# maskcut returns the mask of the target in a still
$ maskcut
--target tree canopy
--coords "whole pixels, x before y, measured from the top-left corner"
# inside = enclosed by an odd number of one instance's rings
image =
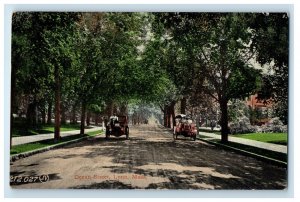
[[[12,113],[26,114],[26,120],[32,125],[36,124],[40,113],[45,123],[46,111],[51,122],[53,105],[55,113],[55,139],[59,139],[60,123],[66,120],[66,114],[80,115],[81,123],[81,133],[84,134],[85,120],[90,118],[89,113],[93,113],[97,116],[108,116],[115,112],[127,113],[129,103],[153,103],[160,107],[165,117],[165,125],[170,126],[175,114],[175,103],[181,103],[181,113],[185,113],[186,106],[207,106],[209,98],[218,103],[221,111],[222,141],[227,141],[228,129],[228,102],[233,99],[242,99],[254,93],[259,93],[263,98],[272,97],[279,106],[287,111],[288,67],[288,16],[283,13],[134,13],[58,13],[36,12],[17,12],[12,15]],[[271,64],[270,68],[275,73],[264,75],[250,63],[254,59],[262,65]],[[271,90],[264,90],[267,85],[272,86]],[[144,104],[140,104],[140,109],[144,109]]]

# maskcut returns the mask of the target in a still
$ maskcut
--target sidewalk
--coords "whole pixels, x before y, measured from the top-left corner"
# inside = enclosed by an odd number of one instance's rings
[[[50,133],[46,134],[42,134],[29,136],[13,137],[12,140],[12,146],[23,144],[40,141],[42,140],[53,139],[54,137],[54,133]],[[73,131],[68,131],[62,132],[60,133],[61,137],[65,137],[69,136],[76,135],[80,134],[80,130],[71,130]],[[98,130],[102,130],[102,127],[97,127],[93,126],[93,128],[89,129],[85,129],[85,133],[88,132],[90,132]]]
[[[241,138],[236,137],[228,136],[228,141],[238,143],[255,147],[259,148],[273,151],[281,153],[287,154],[287,146],[275,144],[262,142],[258,141]],[[210,137],[209,138],[204,138],[208,140],[211,139],[221,139],[221,136],[213,133],[203,132],[200,131],[199,134],[202,135]]]

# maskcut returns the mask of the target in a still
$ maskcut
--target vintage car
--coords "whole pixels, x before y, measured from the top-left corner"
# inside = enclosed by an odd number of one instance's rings
[[[107,122],[106,129],[106,139],[107,139],[112,135],[118,137],[125,135],[127,140],[129,137],[129,132],[128,121],[127,116],[111,116],[108,123]]]
[[[195,141],[196,139],[197,129],[196,125],[189,116],[187,116],[183,114],[180,114],[175,117],[175,120],[174,128],[173,137],[175,141],[179,135],[181,135],[185,137],[189,137],[193,139]]]

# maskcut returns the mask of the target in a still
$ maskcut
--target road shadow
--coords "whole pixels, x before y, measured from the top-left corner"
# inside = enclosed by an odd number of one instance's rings
[[[128,184],[123,183],[119,181],[112,180],[108,180],[100,183],[93,183],[90,185],[82,185],[71,187],[69,188],[72,189],[136,189],[139,187],[134,187]]]
[[[118,139],[105,140],[105,138],[98,138],[91,142],[89,141],[77,146],[81,147],[94,145],[96,147],[89,147],[87,152],[80,157],[91,159],[99,157],[110,157],[112,165],[107,165],[103,164],[102,168],[110,169],[110,172],[116,174],[124,174],[129,173],[145,176],[150,179],[152,177],[165,179],[168,182],[151,183],[143,189],[241,189],[282,189],[286,188],[286,169],[271,165],[264,162],[213,146],[207,146],[198,141],[196,142],[186,139],[173,141],[171,136],[164,141],[151,141],[141,138],[132,138],[128,140]],[[115,186],[115,182],[107,181],[108,182],[83,186],[83,188],[105,188],[129,189],[131,185],[126,183],[124,186]]]

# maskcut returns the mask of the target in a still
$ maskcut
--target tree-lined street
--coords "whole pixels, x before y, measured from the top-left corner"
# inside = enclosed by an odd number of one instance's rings
[[[42,124],[51,123],[51,118],[55,120],[54,141],[60,138],[60,124],[69,120],[73,123],[81,121],[81,134],[84,134],[85,125],[89,125],[91,118],[97,123],[104,116],[108,117],[114,114],[126,114],[135,107],[150,103],[160,109],[163,114],[162,124],[167,127],[172,127],[177,109],[175,105],[180,105],[180,113],[184,114],[188,112],[194,119],[204,115],[214,114],[219,117],[217,121],[221,126],[221,142],[228,142],[230,114],[229,103],[257,94],[257,99],[263,103],[271,102],[273,106],[273,117],[278,116],[282,122],[287,123],[288,43],[288,15],[284,13],[157,13],[57,13],[21,12],[13,14],[12,33],[12,95],[11,104],[12,108],[11,121],[13,130],[21,122],[27,129]]]
[[[287,149],[288,113],[288,93],[289,13],[231,13],[161,12],[157,13],[117,12],[16,12],[12,14],[11,91],[11,126],[10,137],[11,155],[22,155],[35,149],[44,149],[48,146],[75,140],[80,142],[34,155],[11,162],[11,185],[15,188],[108,188],[165,189],[285,189],[287,185],[287,169],[251,157],[197,140],[201,135],[198,130],[217,127],[219,135],[214,136],[217,144],[230,144],[233,135],[255,134],[254,139],[260,134],[267,133],[268,137],[259,139],[275,144],[283,144],[277,147]],[[279,152],[281,163],[286,164],[287,152]],[[81,130],[66,133],[74,137],[65,137],[62,131],[76,128]],[[101,125],[107,129],[101,136],[93,137],[103,132],[97,129]],[[268,157],[278,156],[275,149],[268,152]],[[95,131],[91,132],[87,130],[92,124],[96,126]],[[19,145],[15,145],[13,138],[19,139]],[[254,147],[249,149],[254,152],[259,149]],[[274,133],[278,134],[278,138],[270,136]],[[259,148],[261,154],[267,148]],[[52,130],[53,134],[44,134]]]

